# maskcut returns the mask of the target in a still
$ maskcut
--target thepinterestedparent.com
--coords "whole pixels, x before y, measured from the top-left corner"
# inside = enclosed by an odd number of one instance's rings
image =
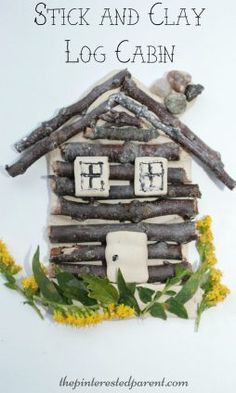
[[[189,382],[186,380],[174,380],[168,379],[164,377],[160,379],[152,379],[148,380],[135,378],[131,376],[127,379],[118,377],[113,379],[99,379],[94,377],[88,378],[71,378],[67,376],[62,376],[59,381],[59,387],[63,388],[67,390],[73,390],[87,388],[97,388],[101,387],[106,388],[113,388],[111,387],[123,389],[128,388],[129,390],[133,390],[144,387],[149,388],[183,388],[189,388]]]

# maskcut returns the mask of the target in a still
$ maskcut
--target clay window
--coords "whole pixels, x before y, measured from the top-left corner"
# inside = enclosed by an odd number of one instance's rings
[[[167,192],[167,160],[163,158],[153,157],[140,157],[135,159],[135,194],[138,196],[145,195],[150,196],[161,195],[165,195]]]
[[[109,196],[109,166],[107,157],[77,157],[74,163],[75,187],[75,196],[86,196],[90,197],[95,196]]]

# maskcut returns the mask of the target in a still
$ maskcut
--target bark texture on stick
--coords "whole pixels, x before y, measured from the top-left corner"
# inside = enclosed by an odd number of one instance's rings
[[[81,114],[88,109],[91,104],[104,93],[112,89],[120,87],[126,78],[130,76],[129,72],[126,70],[122,70],[104,82],[99,85],[95,87],[85,96],[81,99],[75,103],[65,108],[62,108],[56,116],[50,120],[41,124],[40,126],[28,135],[15,144],[15,147],[18,152],[21,152],[33,145],[40,140],[48,136],[57,129],[74,116]]]
[[[201,194],[198,185],[190,184],[186,184],[180,185],[176,184],[169,184],[166,197],[173,198],[180,198],[184,197],[189,198],[200,198]],[[51,182],[53,191],[59,196],[75,196],[75,185],[74,180],[66,177],[52,177]],[[123,185],[111,186],[109,192],[109,199],[132,199],[137,198],[134,192],[134,188],[133,184],[129,185]],[[104,198],[98,197],[92,199],[102,199]],[[86,200],[89,198],[82,198]],[[138,198],[141,199],[140,195]],[[104,199],[108,199],[107,197]]]
[[[187,222],[176,224],[151,224],[142,222],[137,224],[108,224],[86,225],[62,225],[49,227],[49,237],[52,243],[98,242],[106,242],[106,237],[109,232],[122,231],[142,232],[146,233],[149,241],[157,241],[181,243],[187,243],[197,238],[197,234],[194,222]]]
[[[93,261],[101,261],[105,263],[105,245],[77,245],[72,247],[56,247],[51,249],[50,256],[50,262],[58,264],[68,262],[73,263]],[[159,242],[148,245],[148,259],[160,259],[181,260],[183,256],[182,255],[181,245],[170,244],[163,242]]]
[[[137,200],[127,203],[115,203],[111,204],[105,203],[84,203],[69,201],[60,197],[57,205],[52,214],[69,216],[74,219],[81,221],[89,219],[99,219],[119,221],[122,222],[127,221],[137,223],[147,219],[163,216],[172,215],[177,215],[185,219],[189,219],[195,217],[198,212],[197,207],[197,201],[194,199],[164,199],[148,202],[150,201],[141,202]]]
[[[142,128],[126,127],[119,128],[117,127],[113,127],[95,126],[97,127],[87,129],[84,135],[87,138],[92,140],[103,139],[113,140],[130,141],[148,142],[149,141],[158,138],[159,134],[158,130],[152,128],[146,129]]]
[[[115,126],[117,127],[130,126],[141,128],[142,127],[144,122],[141,119],[126,112],[112,110],[112,111],[101,116],[100,115],[100,119],[106,121],[107,123],[103,126],[108,127]]]
[[[66,125],[66,126],[55,131],[48,136],[41,140],[37,142],[30,148],[23,153],[19,159],[14,164],[10,166],[6,165],[6,170],[10,176],[14,177],[24,173],[30,166],[40,158],[49,152],[55,149],[73,136],[81,132],[100,116],[108,110],[118,104],[115,103],[114,96],[108,99],[86,115],[81,118],[77,121],[70,125]]]
[[[191,184],[181,185],[175,185],[169,184],[168,187],[167,191],[167,195],[163,196],[160,196],[160,198],[166,197],[173,198],[180,198],[184,197],[191,198],[200,198],[201,196],[200,190],[198,185]],[[130,199],[137,198],[137,197],[134,192],[134,187],[132,183],[131,185],[117,186],[111,186],[110,188],[109,195],[109,199]]]
[[[133,181],[135,173],[134,171],[134,167],[132,164],[128,164],[114,165],[111,164],[109,167],[110,173],[110,179],[115,180],[128,180]],[[59,161],[55,161],[52,166],[54,172],[57,176],[64,177],[74,178],[74,164],[69,162]],[[179,184],[187,183],[188,181],[186,173],[183,168],[168,168],[168,183]]]
[[[236,182],[224,169],[224,165],[221,159],[220,154],[212,149],[184,124],[179,119],[173,115],[161,104],[155,100],[139,88],[133,80],[127,78],[123,85],[123,90],[132,98],[146,107],[156,115],[161,122],[167,126],[166,130],[160,127],[171,139],[178,143],[186,150],[191,153],[203,163],[205,164],[208,169],[215,174],[218,179],[230,189],[234,189]],[[138,107],[137,110],[133,110],[132,112],[143,117],[153,125],[154,127],[158,125],[157,121],[152,122],[150,116],[142,116],[142,108]],[[144,113],[147,115],[147,111]]]
[[[177,266],[182,266],[186,268],[191,272],[191,266],[188,262],[184,261],[176,264],[166,262],[165,264],[157,266],[149,266],[148,269],[149,276],[148,283],[161,282],[166,282],[170,278],[175,276]],[[106,278],[106,267],[104,266],[91,265],[71,264],[61,264],[60,267],[63,270],[74,274],[81,275],[87,273],[95,275],[102,278]]]
[[[66,161],[74,161],[76,157],[81,156],[107,156],[110,162],[130,163],[134,162],[136,157],[150,156],[153,157],[163,157],[169,160],[178,160],[180,156],[180,150],[179,146],[172,142],[168,143],[158,144],[136,144],[131,142],[127,142],[119,145],[107,144],[77,143],[68,143],[62,146],[61,145],[61,149],[63,156]]]

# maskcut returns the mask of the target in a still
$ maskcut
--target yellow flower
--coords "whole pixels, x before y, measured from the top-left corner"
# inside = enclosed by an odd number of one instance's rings
[[[209,231],[202,233],[199,237],[199,241],[202,243],[207,243],[205,244],[212,242],[214,240],[213,235],[210,231]]]
[[[63,312],[59,311],[55,310],[53,314],[53,318],[56,322],[64,324],[62,323],[65,323],[66,318],[65,317],[62,313]]]
[[[135,315],[135,310],[132,308],[123,304],[117,306],[113,304],[109,304],[106,311],[97,311],[87,310],[75,312],[67,311],[55,310],[53,314],[53,318],[56,322],[61,324],[65,324],[77,327],[85,327],[92,326],[104,321],[108,320],[121,319],[128,318]]]
[[[122,319],[127,318],[128,318],[135,315],[135,310],[132,308],[123,304],[122,304],[118,306],[117,305],[115,313],[117,317]]]
[[[29,290],[36,291],[38,290],[38,285],[34,277],[33,276],[29,276],[29,277],[24,278],[21,283],[22,283],[22,285],[25,290]]]
[[[134,315],[135,315],[135,310],[132,308],[123,304],[117,306],[113,304],[109,304],[107,308],[108,308],[108,318],[106,319],[122,319],[130,317]]]
[[[221,279],[222,275],[222,272],[220,270],[213,268],[210,271],[210,279],[212,283],[219,283]]]
[[[205,298],[206,304],[210,306],[214,306],[218,303],[223,301],[230,292],[230,290],[224,285],[219,282],[217,282],[206,294]]]
[[[115,310],[116,306],[113,304],[109,304],[107,308],[108,308],[109,313],[111,313],[115,312]]]
[[[83,315],[80,313],[74,313],[66,312],[55,310],[53,314],[53,319],[57,322],[63,324],[67,324],[73,326],[79,327],[90,326],[97,324],[102,321],[105,320],[104,316],[105,314],[97,312],[92,312],[91,315]]]
[[[217,264],[217,259],[215,253],[215,248],[213,242],[213,236],[211,226],[212,221],[210,216],[207,216],[197,222],[196,226],[199,232],[199,236],[197,244],[197,247],[201,256],[202,261],[202,265],[206,270],[209,274],[209,278],[203,299],[204,304],[209,307],[217,305],[217,303],[222,302],[225,298],[230,292],[226,286],[221,283],[222,272],[213,266]]]
[[[202,261],[206,267],[210,267],[216,264],[217,260],[215,254],[215,248],[213,242],[214,239],[213,234],[211,228],[211,223],[212,221],[210,216],[207,216],[202,219],[197,221],[197,222],[196,226],[200,234],[197,243],[197,247],[203,259],[203,261]]]
[[[0,242],[0,271],[1,269],[10,274],[14,275],[16,274],[22,269],[21,266],[20,266],[16,264],[14,259],[13,258],[10,254],[7,247],[3,241],[1,239]]]
[[[206,260],[207,265],[212,266],[214,266],[217,262],[216,256],[212,253],[210,253],[210,254],[205,256],[207,257]]]
[[[212,221],[211,217],[208,215],[197,221],[197,229],[200,231],[204,230],[204,231],[209,229],[211,227]]]

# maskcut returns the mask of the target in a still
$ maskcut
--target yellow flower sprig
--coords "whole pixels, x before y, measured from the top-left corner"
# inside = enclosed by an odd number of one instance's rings
[[[29,276],[24,278],[23,278],[21,282],[22,287],[24,292],[29,296],[33,296],[34,295],[38,292],[39,288],[37,283],[34,277],[35,276]]]
[[[22,281],[20,286],[15,277],[22,269],[21,265],[16,264],[15,260],[10,253],[5,243],[0,239],[0,273],[5,277],[7,281],[4,285],[9,288],[16,291],[22,295],[26,299],[24,303],[30,305],[38,314],[42,318],[42,314],[36,305],[33,299],[33,296],[39,288],[36,288],[37,283],[35,281],[33,277],[25,277]]]
[[[79,308],[73,307],[73,311],[68,308],[68,310],[62,309],[55,309],[53,313],[53,318],[57,323],[70,325],[76,327],[85,327],[92,326],[107,320],[124,319],[129,318],[135,315],[135,310],[132,308],[123,304],[117,305],[113,304],[109,304],[106,309],[102,310],[94,310],[87,308]]]
[[[215,268],[216,263],[217,265],[217,260],[215,252],[215,247],[213,243],[214,237],[211,229],[212,221],[211,216],[204,216],[201,220],[197,221],[197,229],[199,233],[199,237],[197,243],[197,248],[200,256],[201,262],[201,268],[205,269],[207,278],[205,283],[203,287],[204,292],[202,301],[198,308],[198,312],[197,325],[199,325],[200,318],[203,311],[208,308],[215,306],[220,302],[224,301],[226,297],[230,292],[229,288],[221,283],[222,273],[219,269]]]
[[[8,248],[2,240],[0,240],[0,271],[3,275],[8,276],[13,276],[17,274],[18,272],[22,270],[22,267],[16,264],[15,260],[14,259],[9,252]]]
[[[0,240],[0,273],[7,279],[6,286],[18,292],[25,297],[27,303],[43,318],[38,304],[51,313],[55,322],[76,327],[85,327],[95,325],[104,321],[130,318],[136,315],[143,315],[148,312],[154,307],[153,316],[165,319],[165,305],[157,301],[160,297],[159,292],[150,291],[145,293],[145,303],[149,303],[141,311],[134,293],[126,283],[121,272],[118,273],[117,290],[108,279],[102,279],[92,275],[84,275],[79,279],[69,273],[58,270],[54,279],[50,279],[47,270],[40,263],[39,247],[34,255],[32,265],[33,275],[25,277],[17,281],[15,275],[22,269],[10,254],[5,244]],[[186,293],[193,289],[190,285],[196,285],[196,278],[204,291],[201,303],[198,308],[197,326],[198,326],[202,312],[208,308],[214,306],[223,301],[229,293],[229,289],[221,283],[222,272],[215,267],[217,261],[211,228],[211,218],[207,216],[200,220],[196,224],[199,235],[197,243],[201,263],[199,269],[200,275],[196,276],[196,271],[183,286],[181,296],[177,295],[174,311],[170,311],[183,318],[183,306],[186,301]],[[175,291],[170,291],[173,298],[172,305],[175,299]],[[182,280],[182,272],[178,280]],[[175,309],[179,300],[178,310]],[[165,288],[169,290],[168,283]],[[121,299],[125,299],[125,305]]]

